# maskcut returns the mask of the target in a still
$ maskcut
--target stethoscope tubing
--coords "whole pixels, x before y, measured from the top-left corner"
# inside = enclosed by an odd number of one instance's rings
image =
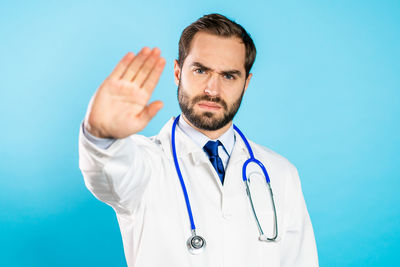
[[[274,241],[277,239],[278,233],[277,217],[276,212],[275,202],[273,198],[272,188],[271,188],[269,175],[266,169],[262,163],[254,157],[254,154],[248,141],[243,134],[234,124],[233,127],[238,133],[240,135],[246,146],[250,156],[250,158],[246,160],[242,168],[242,178],[245,183],[246,187],[246,192],[249,198],[252,210],[256,220],[257,226],[259,230],[260,234],[260,240],[265,241]],[[257,164],[261,168],[266,179],[272,201],[273,209],[274,213],[275,233],[274,237],[270,238],[265,236],[258,219],[256,213],[253,203],[246,173],[247,168],[248,164],[253,162]],[[175,119],[172,126],[171,141],[173,158],[178,177],[180,182],[183,193],[185,199],[187,211],[189,218],[191,227],[192,237],[196,237],[196,229],[194,221],[191,207],[185,184],[183,178],[180,168],[177,155],[176,148],[175,137],[176,127],[180,117],[179,114]]]
[[[250,155],[250,158],[246,160],[242,168],[242,177],[244,182],[248,181],[247,180],[246,170],[249,163],[253,162],[260,166],[261,170],[262,168],[263,173],[266,178],[266,182],[269,184],[270,183],[270,179],[265,167],[264,166],[261,162],[254,157],[254,154],[250,145],[248,141],[244,135],[235,124],[233,127],[238,133],[241,137],[245,144]]]
[[[278,233],[277,217],[276,212],[275,202],[273,198],[273,194],[268,173],[264,165],[260,161],[255,158],[251,147],[248,141],[244,135],[236,125],[233,125],[233,127],[238,133],[241,137],[245,144],[250,155],[250,158],[246,160],[242,168],[242,177],[244,182],[246,186],[246,190],[256,222],[258,228],[261,236],[265,236],[257,216],[256,213],[253,202],[249,186],[249,182],[247,178],[247,172],[246,174],[248,164],[253,162],[257,164],[262,170],[266,180],[272,201],[272,204],[274,213],[275,235],[271,238],[265,237],[267,241],[274,241],[277,239]]]
[[[172,146],[172,150],[175,167],[176,170],[180,181],[181,186],[185,200],[188,214],[190,221],[192,233],[196,229],[192,213],[192,211],[189,199],[184,181],[180,169],[179,165],[176,151],[175,136],[175,132],[177,123],[179,120],[180,115],[178,115],[175,119],[172,127],[171,140]]]

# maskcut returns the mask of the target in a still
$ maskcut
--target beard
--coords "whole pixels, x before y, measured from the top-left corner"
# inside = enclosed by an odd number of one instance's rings
[[[193,125],[198,128],[203,130],[214,131],[220,129],[232,121],[238,110],[241,104],[244,92],[244,87],[240,96],[233,104],[229,106],[223,99],[218,96],[214,97],[204,94],[195,96],[191,98],[183,92],[183,86],[180,79],[178,87],[178,101],[183,114],[189,121]],[[206,101],[213,102],[218,104],[223,107],[223,112],[222,116],[218,116],[219,114],[212,112],[205,111],[203,112],[196,112],[194,109],[194,105],[201,101]]]

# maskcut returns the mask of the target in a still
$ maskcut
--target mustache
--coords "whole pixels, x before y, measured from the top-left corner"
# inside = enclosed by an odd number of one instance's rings
[[[193,105],[201,101],[206,101],[213,102],[219,104],[225,109],[227,109],[227,105],[225,101],[219,97],[218,96],[214,97],[207,95],[200,95],[198,96],[197,96],[192,99],[192,103]]]

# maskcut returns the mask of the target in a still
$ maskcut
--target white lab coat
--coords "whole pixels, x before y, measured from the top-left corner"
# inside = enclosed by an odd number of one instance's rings
[[[281,156],[250,141],[255,155],[267,168],[271,181],[277,210],[279,238],[277,242],[262,242],[258,240],[259,234],[242,179],[242,164],[249,156],[245,144],[237,133],[235,145],[228,164],[223,185],[204,151],[199,147],[177,127],[176,132],[176,145],[179,162],[188,193],[198,234],[204,237],[207,243],[205,251],[198,255],[189,254],[186,243],[191,234],[190,223],[183,194],[173,161],[171,150],[172,118],[162,129],[157,136],[149,138],[139,135],[134,135],[118,140],[105,150],[97,147],[86,139],[81,130],[79,140],[80,167],[87,187],[98,199],[113,207],[117,216],[123,240],[125,254],[128,266],[141,267],[163,266],[180,267],[242,267],[246,266],[255,267],[261,266],[310,267],[318,266],[317,252],[312,227],[303,197],[297,170],[291,163]],[[251,163],[248,168],[248,175],[251,183],[252,195],[260,222],[266,235],[272,236],[274,230],[272,205],[261,170]]]

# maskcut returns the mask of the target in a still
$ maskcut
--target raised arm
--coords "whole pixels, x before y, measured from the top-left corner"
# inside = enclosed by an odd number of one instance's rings
[[[111,74],[104,81],[98,89],[90,102],[85,120],[80,130],[79,143],[79,164],[87,187],[97,198],[113,207],[118,213],[128,213],[132,211],[142,196],[148,183],[151,170],[148,159],[150,155],[145,139],[138,136],[135,140],[129,137],[143,129],[162,107],[162,102],[158,101],[148,104],[150,98],[165,65],[165,61],[160,55],[160,50],[156,48],[151,50],[145,47],[136,56],[132,53],[127,53],[117,65]],[[111,146],[105,149],[95,145],[83,134],[83,129],[95,137],[116,139]]]

